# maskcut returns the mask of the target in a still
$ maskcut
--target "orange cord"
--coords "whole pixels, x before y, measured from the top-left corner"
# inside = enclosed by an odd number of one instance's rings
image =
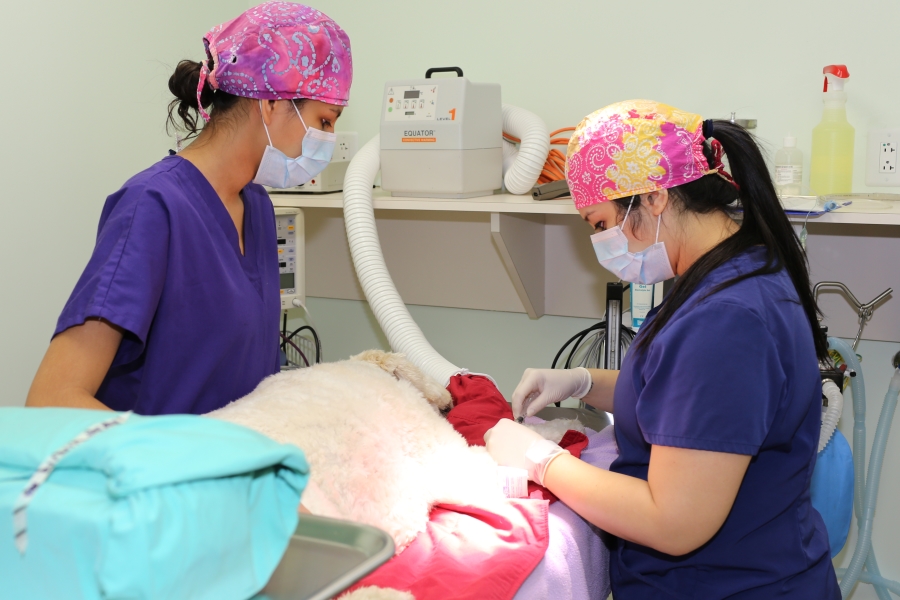
[[[554,148],[551,148],[541,174],[536,183],[538,185],[565,179],[565,172],[566,158],[564,153]],[[575,131],[575,127],[566,127],[554,131],[550,133],[550,145],[568,145],[569,139],[565,137],[556,138],[555,136],[561,133]],[[503,138],[513,143],[521,143],[521,140],[511,135],[504,132]]]

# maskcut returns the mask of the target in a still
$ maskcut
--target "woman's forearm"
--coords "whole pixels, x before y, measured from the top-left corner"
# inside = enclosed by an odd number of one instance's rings
[[[598,468],[566,454],[560,456],[552,461],[544,478],[545,485],[565,504],[589,522],[615,536],[671,554],[670,549],[666,543],[665,529],[660,517],[660,512],[654,501],[647,481]]]
[[[613,413],[613,399],[614,391],[619,372],[618,370],[595,369],[588,369],[591,375],[592,382],[592,386],[589,392],[582,400],[587,404],[605,412]]]
[[[548,464],[543,483],[562,501],[585,519],[614,535],[670,555],[682,555],[697,549],[711,539],[721,527],[731,510],[751,458],[745,455],[653,445],[651,454],[647,480],[603,470],[564,453]]]

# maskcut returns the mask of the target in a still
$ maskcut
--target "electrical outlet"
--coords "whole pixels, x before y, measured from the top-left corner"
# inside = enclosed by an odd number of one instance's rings
[[[882,129],[870,129],[868,133],[866,171],[866,185],[876,187],[900,187],[900,161],[898,161],[898,153],[900,153],[900,129]]]
[[[885,174],[895,173],[897,169],[897,142],[886,141],[881,143],[880,148],[879,169],[880,173]]]
[[[357,152],[358,144],[358,136],[357,132],[338,132],[336,136],[336,142],[331,162],[349,162]]]

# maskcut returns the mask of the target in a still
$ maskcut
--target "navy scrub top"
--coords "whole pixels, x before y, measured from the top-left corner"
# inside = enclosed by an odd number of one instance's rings
[[[753,277],[706,297],[712,287],[765,264],[765,249],[753,248],[714,270],[671,318],[644,352],[632,350],[625,357],[614,392],[615,433],[620,453],[610,470],[646,480],[652,444],[747,455],[753,456],[730,513],[719,532],[704,546],[685,556],[673,557],[618,538],[610,560],[610,577],[615,600],[651,599],[840,599],[840,594],[830,557],[828,538],[823,521],[811,505],[809,487],[815,463],[821,416],[821,380],[810,326],[787,271]]]
[[[121,189],[107,199],[101,215],[94,253],[62,312],[54,335],[83,322],[90,317],[101,317],[125,330],[125,335],[96,397],[113,410],[131,410],[143,415],[210,412],[250,392],[265,377],[278,371],[280,291],[274,209],[263,187],[250,183],[243,189],[245,254],[240,252],[237,230],[222,201],[201,172],[190,161],[171,155],[127,181]]]

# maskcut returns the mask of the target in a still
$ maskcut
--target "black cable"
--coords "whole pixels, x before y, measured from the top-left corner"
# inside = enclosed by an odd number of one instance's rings
[[[551,364],[551,368],[556,368],[560,358],[569,346],[572,345],[567,358],[564,368],[569,369],[572,361],[584,340],[591,332],[606,328],[606,321],[604,320],[576,333],[565,342],[556,354]],[[623,355],[633,342],[635,335],[634,330],[624,325],[620,325],[620,330],[622,334],[622,338],[621,342]],[[603,355],[602,348],[603,339],[601,341],[601,346],[598,353],[598,362]],[[560,402],[555,404],[560,407]],[[600,368],[599,364],[594,368]]]
[[[298,345],[291,341],[292,340],[285,339],[284,342],[294,348],[303,360],[307,367],[309,366],[309,360],[303,352]],[[284,338],[284,334],[280,337]]]
[[[311,366],[310,365],[309,361],[305,355],[299,347],[294,342],[289,339],[282,333],[282,338],[285,344],[288,344],[294,348],[299,354],[303,360],[307,367]]]
[[[585,338],[594,331],[605,333],[606,325],[606,321],[604,320],[585,330],[584,334],[571,349],[564,368],[572,368],[572,361],[577,354]],[[602,339],[601,341],[601,347],[602,345]]]
[[[551,368],[556,368],[560,358],[570,344],[575,343],[568,355],[564,368],[571,368],[571,362],[577,352],[578,348],[588,334],[599,329],[605,329],[607,321],[603,320],[575,334],[565,342],[556,354],[551,364]],[[630,337],[629,346],[634,337],[634,331],[621,324],[621,331]],[[631,289],[631,283],[626,283],[622,289],[623,292]]]
[[[619,356],[623,359],[628,350],[633,342],[635,333],[632,329],[624,325],[619,325],[619,332],[620,336],[619,343]],[[601,342],[599,351],[597,355],[597,359],[595,368],[602,369],[613,368],[605,365],[605,345],[606,341],[605,336]]]
[[[596,328],[599,324],[595,324],[585,330],[577,332],[577,333],[567,340],[557,353],[553,360],[551,368],[556,368],[556,365],[560,357],[565,350],[568,346],[570,344],[583,333],[589,333],[592,328]]]
[[[296,335],[305,330],[309,330],[313,337],[316,352],[315,363],[317,364],[322,362],[321,351],[321,344],[320,339],[317,333],[314,328],[308,325],[306,325],[299,328],[292,333],[289,337],[290,340]]]
[[[564,368],[568,369],[571,368],[571,362],[574,356],[574,354],[583,341],[585,337],[593,331],[601,329],[605,326],[605,321],[602,321],[582,331],[578,336],[578,338],[568,356]]]
[[[565,368],[570,368],[572,358],[574,353],[588,334],[604,326],[605,322],[601,321],[583,330],[578,332],[566,341],[557,353],[553,360],[551,368],[556,368],[557,363],[561,355],[572,342],[577,340],[569,354],[566,361]],[[558,408],[561,403],[555,403]]]
[[[555,368],[561,356],[574,340],[575,343],[570,351],[565,364],[563,368],[571,368],[571,361],[576,356],[578,349],[585,337],[593,331],[606,328],[606,320],[597,323],[584,330],[578,332],[566,341],[557,353],[552,362],[551,368]],[[627,348],[633,342],[635,335],[635,331],[625,325],[621,325],[621,333],[627,338],[628,344]]]
[[[315,363],[317,364],[322,362],[321,357],[321,343],[316,331],[310,325],[304,325],[295,330],[290,335],[286,335],[288,340],[292,340],[296,335],[305,330],[309,330],[313,336],[316,352]]]
[[[286,310],[283,313],[283,321],[282,330],[281,334],[283,338],[287,335],[287,320],[288,316]],[[286,351],[286,346],[285,341],[282,341],[281,348],[282,351]]]
[[[575,336],[571,337],[558,351],[555,356],[551,364],[551,368],[555,369],[558,361],[561,355],[564,351],[568,344],[572,342],[578,335],[576,332]]]

